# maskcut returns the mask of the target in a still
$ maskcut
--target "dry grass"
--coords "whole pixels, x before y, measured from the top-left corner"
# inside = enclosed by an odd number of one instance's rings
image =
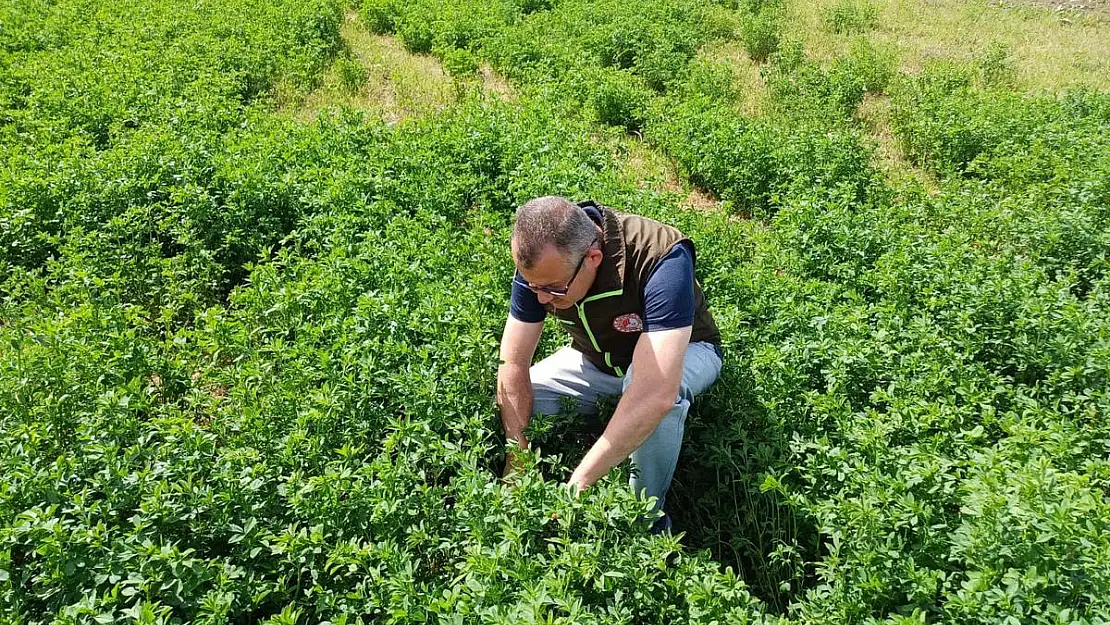
[[[931,60],[977,61],[991,43],[1001,43],[1009,49],[1019,89],[1059,91],[1070,86],[1081,85],[1104,90],[1110,89],[1110,19],[1105,11],[1088,9],[1068,9],[1068,1],[1028,0],[854,0],[858,5],[867,2],[877,10],[877,19],[866,35],[872,42],[896,50],[903,73],[916,73]],[[850,0],[813,0],[789,3],[784,31],[788,36],[801,38],[808,52],[819,58],[830,59],[846,55],[856,34],[832,32],[825,22],[831,9]],[[1105,6],[1107,0],[1084,0],[1083,7]]]
[[[714,211],[720,209],[720,201],[712,194],[696,187],[680,174],[673,160],[659,149],[654,147],[636,135],[625,135],[610,139],[615,159],[619,165],[622,176],[642,188],[674,196],[677,201],[689,208],[705,211]]]
[[[486,92],[494,94],[504,100],[508,100],[514,98],[516,93],[514,89],[504,77],[497,73],[487,64],[483,64],[480,68],[478,74],[482,84],[483,88]]]
[[[758,65],[752,61],[740,43],[736,41],[713,42],[699,50],[698,56],[711,61],[723,61],[729,64],[733,72],[733,86],[737,95],[736,106],[741,113],[752,116],[759,116],[766,109],[767,90]]]
[[[907,160],[891,128],[891,102],[888,96],[867,94],[860,106],[856,116],[861,124],[875,141],[877,147],[874,164],[885,173],[888,179],[897,184],[904,182],[917,183],[932,193],[940,189],[938,182],[932,174],[915,166]]]
[[[345,48],[323,76],[319,87],[307,94],[299,93],[279,85],[276,96],[279,110],[305,122],[313,121],[323,112],[344,107],[359,109],[393,122],[425,115],[455,103],[465,90],[466,83],[448,75],[434,56],[410,53],[396,37],[371,34],[354,11],[349,11],[340,32]],[[488,67],[484,67],[476,78],[485,90],[509,99],[514,92],[507,82]],[[342,82],[340,63],[354,61],[365,70],[366,82],[359,87],[351,88]]]

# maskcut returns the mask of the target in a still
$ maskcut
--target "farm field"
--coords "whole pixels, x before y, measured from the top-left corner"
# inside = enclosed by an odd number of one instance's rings
[[[709,623],[1110,623],[1110,11],[1103,2],[832,0],[599,0],[198,0],[0,0],[0,624]],[[515,206],[547,193],[592,200],[674,224],[698,243],[698,275],[725,340],[723,377],[694,405],[670,498],[677,534],[649,536],[623,467],[576,498],[560,485],[583,452],[589,428],[568,414],[534,419],[526,471],[502,481],[505,443],[492,393],[513,268],[508,242]],[[566,338],[551,328],[540,350],[556,350]]]

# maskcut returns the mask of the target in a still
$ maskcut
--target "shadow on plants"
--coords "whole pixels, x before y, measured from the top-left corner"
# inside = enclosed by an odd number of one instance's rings
[[[529,425],[529,436],[533,449],[539,449],[543,457],[549,460],[538,465],[543,476],[547,480],[565,482],[589,449],[601,436],[612,413],[616,406],[617,398],[610,398],[598,401],[598,411],[593,414],[576,414],[570,399],[559,415],[538,415],[533,417]]]
[[[789,441],[782,424],[771,420],[764,409],[753,400],[752,384],[743,371],[727,362],[719,381],[695,403],[687,422],[685,442],[669,497],[668,510],[673,517],[676,531],[685,532],[684,544],[690,549],[708,549],[723,567],[731,567],[750,585],[752,593],[777,610],[784,611],[791,600],[815,582],[814,564],[820,557],[820,542],[817,530],[809,516],[792,507],[781,483],[773,476],[786,474],[789,466]]]
[[[686,533],[682,541],[691,550],[708,549],[721,567],[731,567],[746,581],[753,593],[775,609],[784,612],[791,600],[816,582],[814,563],[820,559],[821,541],[816,527],[808,516],[792,507],[781,483],[774,476],[789,472],[789,440],[782,423],[774,422],[755,401],[743,370],[726,365],[720,380],[696,401],[687,421],[685,440],[667,505],[676,532]],[[570,473],[603,431],[616,405],[616,397],[600,402],[597,414],[578,416],[570,405],[558,415],[533,416],[528,432],[533,449],[539,449],[543,460],[537,466],[546,480],[561,482],[569,478]]]

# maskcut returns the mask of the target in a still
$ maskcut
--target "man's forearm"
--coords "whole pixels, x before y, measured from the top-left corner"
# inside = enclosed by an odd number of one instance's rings
[[[497,392],[497,403],[500,409],[503,427],[507,438],[517,441],[522,449],[528,449],[528,442],[524,432],[529,422],[532,408],[533,395],[528,365],[504,364],[498,369]]]
[[[646,390],[632,386],[622,397],[603,434],[587,453],[574,472],[570,481],[577,484],[579,488],[586,488],[601,478],[612,468],[627,458],[649,438],[673,404],[675,398],[663,395],[652,389]]]

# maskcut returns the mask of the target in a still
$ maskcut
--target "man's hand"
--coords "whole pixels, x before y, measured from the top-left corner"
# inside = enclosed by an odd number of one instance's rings
[[[519,472],[523,469],[523,463],[519,455],[515,449],[510,449],[506,454],[506,459],[502,477],[507,478],[512,475]]]
[[[529,444],[524,432],[530,420],[533,396],[529,369],[542,332],[543,324],[522,322],[510,316],[507,321],[502,338],[500,352],[501,364],[498,369],[496,399],[506,437],[517,442],[521,449],[528,449]],[[520,460],[510,452],[506,459],[505,475],[521,468]]]
[[[600,479],[612,468],[627,458],[649,438],[677,398],[682,378],[684,358],[693,327],[688,326],[683,328],[643,333],[636,344],[632,365],[632,382],[622,396],[603,434],[587,453],[573,473],[568,483],[580,492]]]
[[[566,486],[571,489],[574,494],[579,494],[588,488],[595,480],[588,480],[588,479],[581,463],[568,480]]]
[[[577,495],[581,494],[587,487],[582,482],[580,478],[577,478],[573,475],[564,486],[569,489],[572,494]]]

